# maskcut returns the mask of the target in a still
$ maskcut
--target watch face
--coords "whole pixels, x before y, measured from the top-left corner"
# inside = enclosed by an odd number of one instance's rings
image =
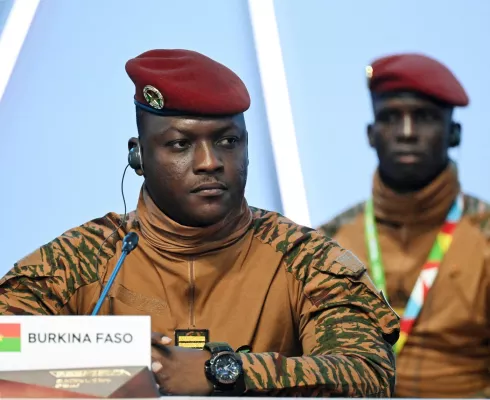
[[[224,354],[216,358],[214,365],[215,376],[218,381],[223,384],[231,384],[235,382],[240,375],[241,371],[241,366],[238,362],[233,355],[228,354]]]

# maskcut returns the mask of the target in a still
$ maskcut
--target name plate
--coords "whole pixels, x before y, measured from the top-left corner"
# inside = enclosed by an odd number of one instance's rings
[[[127,367],[151,367],[151,316],[0,316],[0,371],[26,371],[31,370],[101,368],[126,366]]]

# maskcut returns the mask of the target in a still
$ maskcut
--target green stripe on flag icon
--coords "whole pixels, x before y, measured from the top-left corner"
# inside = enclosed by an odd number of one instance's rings
[[[21,339],[19,338],[10,338],[0,337],[0,352],[20,352],[21,350]]]
[[[21,327],[19,323],[0,323],[0,352],[21,352]]]

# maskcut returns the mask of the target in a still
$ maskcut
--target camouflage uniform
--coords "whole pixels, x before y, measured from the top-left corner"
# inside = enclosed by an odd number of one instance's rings
[[[214,248],[200,254],[181,254],[155,250],[147,241],[141,227],[143,211],[140,197],[138,208],[103,246],[100,255],[96,253],[106,237],[121,224],[121,216],[111,213],[68,231],[17,263],[0,282],[0,313],[4,315],[75,314],[90,313],[101,291],[100,279],[106,281],[121,252],[121,240],[131,229],[140,235],[139,245],[127,258],[102,310],[102,314],[135,314],[152,315],[152,329],[172,337],[174,329],[193,327],[210,329],[210,341],[226,341],[234,348],[249,344],[254,352],[240,355],[243,359],[247,394],[301,396],[356,396],[387,397],[391,395],[395,381],[395,363],[392,347],[399,335],[399,319],[372,285],[364,267],[355,256],[314,230],[297,225],[277,213],[246,206],[250,220],[241,236],[233,243],[224,246],[221,240],[212,241]]]

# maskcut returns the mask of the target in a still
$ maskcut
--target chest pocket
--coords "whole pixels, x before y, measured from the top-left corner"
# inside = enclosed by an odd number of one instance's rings
[[[117,302],[125,305],[126,309],[131,308],[140,315],[165,315],[168,311],[168,304],[160,299],[145,296],[145,295],[132,291],[121,285],[120,285],[113,294],[113,297]],[[114,312],[118,310],[110,310]]]
[[[167,303],[160,299],[146,296],[140,293],[132,291],[121,285],[113,291],[109,299],[110,303],[108,310],[108,315],[132,315],[136,316],[145,315],[150,316],[151,320],[152,331],[158,332],[166,335],[172,338],[175,328],[173,320],[170,316],[170,311]]]

